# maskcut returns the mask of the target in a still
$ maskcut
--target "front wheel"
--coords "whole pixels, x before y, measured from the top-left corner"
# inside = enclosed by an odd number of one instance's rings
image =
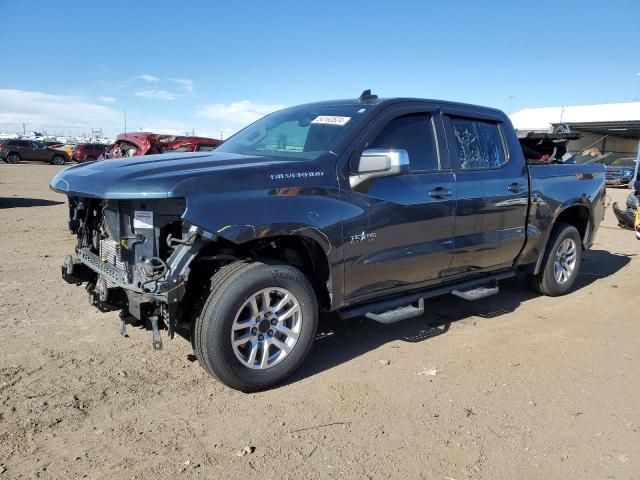
[[[297,268],[282,264],[238,261],[223,267],[212,278],[211,289],[206,302],[194,325],[194,344],[199,361],[207,371],[229,387],[246,392],[259,391],[275,385],[290,376],[301,364],[311,349],[317,328],[318,316],[317,300],[313,289],[306,277]]]
[[[55,165],[62,165],[64,164],[66,160],[64,156],[60,155],[55,155],[52,160],[52,163]]]
[[[580,269],[582,253],[581,237],[577,229],[572,225],[561,223],[556,225],[549,240],[540,271],[537,275],[531,275],[530,280],[533,288],[540,293],[549,296],[559,296],[568,293],[574,285]]]

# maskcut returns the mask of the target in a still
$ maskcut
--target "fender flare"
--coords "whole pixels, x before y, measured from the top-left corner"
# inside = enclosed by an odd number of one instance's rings
[[[308,238],[314,241],[320,245],[328,257],[333,249],[331,242],[327,234],[318,228],[312,225],[299,223],[277,223],[275,224],[253,225],[246,225],[240,224],[223,226],[213,233],[213,234],[236,244],[241,244],[255,240],[279,236],[300,236]]]
[[[561,214],[571,208],[578,207],[586,208],[588,213],[588,220],[584,235],[582,239],[582,245],[583,249],[586,248],[587,241],[590,235],[590,232],[593,219],[593,210],[590,204],[573,201],[575,202],[564,204],[558,208],[555,213],[546,234],[544,241],[544,247],[539,254],[532,273],[535,275],[539,274],[544,256],[546,252],[551,234],[556,225]]]

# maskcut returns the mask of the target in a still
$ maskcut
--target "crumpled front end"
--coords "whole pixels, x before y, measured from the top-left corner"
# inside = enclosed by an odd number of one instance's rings
[[[144,323],[154,332],[153,346],[157,349],[163,348],[159,333],[159,326],[164,322],[172,338],[179,315],[179,305],[185,293],[185,285],[189,271],[189,264],[199,250],[211,240],[213,236],[183,221],[182,216],[187,206],[183,199],[122,200],[109,200],[69,196],[69,228],[78,237],[74,254],[66,257],[62,269],[62,276],[69,283],[86,284],[90,303],[103,311],[121,310],[121,334],[125,334],[127,321],[133,320]]]

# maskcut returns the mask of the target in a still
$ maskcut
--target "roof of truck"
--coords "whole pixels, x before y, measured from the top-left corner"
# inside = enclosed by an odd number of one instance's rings
[[[434,104],[455,108],[468,108],[489,111],[502,114],[501,110],[491,107],[460,102],[432,99],[412,97],[394,97],[380,98],[376,97],[362,101],[356,98],[331,100],[326,101],[310,102],[303,105],[374,105],[379,106],[390,105],[395,103],[410,102],[416,102]]]

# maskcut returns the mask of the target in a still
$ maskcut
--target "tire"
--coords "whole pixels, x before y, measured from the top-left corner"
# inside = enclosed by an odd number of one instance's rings
[[[311,349],[317,328],[318,318],[317,300],[314,291],[306,277],[296,268],[284,264],[241,261],[236,261],[220,269],[212,278],[210,291],[200,314],[195,320],[193,341],[197,358],[206,371],[231,388],[247,392],[260,391],[279,383],[291,375],[302,363]],[[264,300],[264,291],[268,300]],[[286,335],[280,332],[291,332]],[[236,339],[235,346],[232,337]]]
[[[82,163],[95,161],[97,159],[93,156],[86,156]]]
[[[15,153],[9,153],[5,158],[5,162],[9,164],[17,164],[21,162],[21,158],[19,154]]]
[[[64,165],[65,161],[66,163],[66,159],[64,156],[60,155],[54,155],[51,162],[54,165]]]
[[[537,292],[547,296],[560,296],[569,292],[573,286],[580,270],[582,255],[582,246],[580,234],[574,226],[564,223],[560,223],[555,226],[547,245],[540,271],[537,275],[530,275],[530,283]]]

